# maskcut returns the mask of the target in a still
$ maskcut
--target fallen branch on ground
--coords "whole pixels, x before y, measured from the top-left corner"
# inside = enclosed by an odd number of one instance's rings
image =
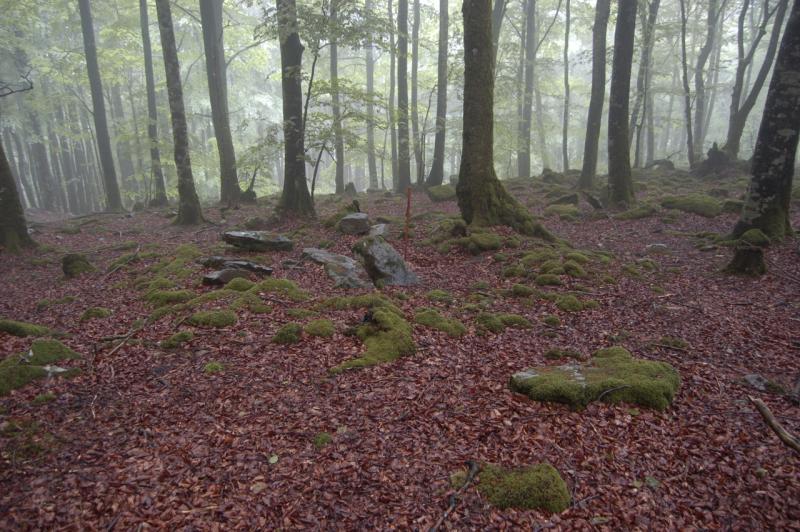
[[[477,462],[470,460],[465,463],[468,465],[468,471],[464,482],[460,488],[455,493],[451,494],[449,506],[434,526],[429,529],[429,532],[437,532],[440,527],[455,508],[458,502],[458,496],[469,486],[480,471],[480,466]]]
[[[768,426],[773,430],[782,442],[799,454],[800,454],[800,440],[796,437],[784,429],[776,419],[768,407],[762,400],[749,396],[747,397],[755,406]]]

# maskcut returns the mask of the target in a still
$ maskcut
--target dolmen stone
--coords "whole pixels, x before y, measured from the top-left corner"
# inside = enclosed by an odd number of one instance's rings
[[[410,270],[401,256],[382,236],[368,236],[357,242],[352,250],[362,258],[367,273],[376,286],[385,285],[408,286],[418,284],[417,275]]]
[[[261,276],[270,276],[273,272],[273,268],[257,263],[237,258],[230,258],[219,256],[202,257],[198,262],[206,267],[221,269],[235,269],[246,270]]]
[[[220,286],[225,285],[232,280],[236,278],[244,278],[246,279],[250,277],[250,272],[242,269],[228,268],[216,271],[204,275],[202,281],[203,285],[212,286]]]
[[[292,251],[294,242],[285,236],[263,231],[230,231],[222,234],[222,238],[225,242],[235,247],[251,251]]]
[[[324,250],[316,248],[304,248],[302,256],[318,264],[323,265],[326,273],[331,279],[335,281],[335,287],[340,288],[362,288],[370,286],[371,282],[363,266],[355,260],[349,257]]]
[[[365,213],[357,212],[344,216],[338,223],[338,230],[345,234],[354,235],[367,234],[370,230],[370,223],[368,215]]]

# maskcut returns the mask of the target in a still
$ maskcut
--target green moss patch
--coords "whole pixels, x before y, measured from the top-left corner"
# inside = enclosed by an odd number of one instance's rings
[[[462,336],[466,333],[466,327],[459,320],[446,318],[440,314],[436,309],[424,308],[417,311],[414,319],[416,323],[447,333],[450,337],[458,338]]]
[[[291,308],[286,310],[286,315],[293,318],[299,319],[303,319],[311,317],[317,315],[316,311],[310,309],[295,307],[297,308]]]
[[[538,274],[535,279],[535,283],[540,286],[557,286],[562,284],[561,280],[558,275],[552,274]]]
[[[563,264],[563,268],[565,273],[571,277],[582,278],[587,277],[587,273],[585,269],[578,263],[574,261],[570,260],[566,260]]]
[[[160,342],[161,347],[165,349],[173,349],[178,347],[194,338],[194,334],[190,331],[179,331],[168,338]]]
[[[327,432],[320,432],[315,435],[312,440],[313,445],[317,450],[321,449],[332,442],[333,438],[331,434]]]
[[[566,295],[560,295],[555,298],[556,306],[561,310],[567,312],[578,312],[587,309],[597,308],[599,305],[595,300],[588,300],[582,301],[573,295],[570,294]]]
[[[444,290],[439,289],[435,289],[428,292],[426,296],[430,301],[439,302],[448,302],[452,301],[453,297],[449,292]]]
[[[537,292],[534,289],[528,286],[521,284],[514,284],[511,289],[511,295],[515,297],[527,297],[531,296]]]
[[[576,205],[568,204],[554,204],[546,208],[544,212],[544,216],[558,216],[562,220],[575,221],[578,217],[580,211]]]
[[[578,359],[578,360],[582,358],[582,355],[577,351],[573,349],[569,349],[551,348],[544,353],[544,356],[546,359],[555,360],[567,358]]]
[[[207,374],[213,374],[221,372],[224,370],[224,365],[221,363],[215,361],[211,361],[204,366],[204,372]]]
[[[415,350],[415,345],[413,341],[411,325],[398,313],[387,307],[373,308],[371,322],[360,325],[356,330],[356,334],[366,347],[364,354],[360,357],[346,361],[330,370],[334,374],[350,369],[362,368],[392,361],[404,355],[412,354]]]
[[[273,343],[285,345],[295,344],[300,342],[303,329],[302,325],[292,322],[290,322],[280,327],[272,339]]]
[[[244,278],[239,277],[231,280],[225,286],[226,289],[240,292],[244,292],[250,290],[256,284],[251,281]]]
[[[372,293],[353,296],[343,296],[330,298],[324,301],[320,304],[321,308],[337,310],[346,310],[360,308],[369,308],[386,307],[393,308],[396,312],[400,312],[390,299],[382,294],[376,292]]]
[[[510,469],[490,464],[482,464],[476,486],[477,491],[492,505],[501,509],[511,508],[533,510],[543,510],[554,513],[559,513],[569,508],[571,497],[567,485],[557,470],[548,463],[540,463],[532,466]],[[467,473],[461,470],[451,476],[451,483],[457,489],[463,485]]]
[[[252,293],[258,293],[263,292],[276,294],[285,297],[292,301],[299,302],[309,299],[309,294],[298,288],[295,283],[287,279],[269,278],[258,283],[248,290]]]
[[[579,409],[598,399],[611,403],[623,402],[663,410],[671,404],[680,384],[679,374],[672,366],[663,362],[634,359],[628,351],[621,347],[613,347],[596,351],[592,358],[584,364],[574,363],[558,366],[535,367],[514,374],[510,380],[510,387],[513,391],[522,393],[537,401],[563,403]]]
[[[548,314],[542,318],[542,322],[546,325],[553,327],[557,327],[561,325],[561,319],[557,316],[552,314]]]
[[[86,321],[92,319],[102,319],[107,318],[112,315],[113,311],[109,309],[102,307],[92,307],[85,310],[80,317],[80,321]]]
[[[643,204],[636,207],[614,215],[614,218],[620,220],[635,220],[647,218],[655,215],[658,211],[654,206],[647,204]]]
[[[434,202],[443,202],[452,200],[456,198],[456,190],[454,186],[445,184],[446,185],[432,186],[427,188],[426,191],[430,200]]]
[[[222,328],[234,325],[237,320],[236,315],[233,311],[227,310],[209,310],[195,313],[189,317],[188,322],[192,325],[200,327]]]
[[[8,457],[11,464],[21,461],[34,459],[44,454],[56,445],[56,441],[53,435],[41,429],[36,421],[29,419],[12,419],[0,429],[0,439],[4,452],[4,458]]]
[[[46,336],[51,334],[52,332],[49,328],[30,323],[4,319],[0,321],[0,331],[16,336],[21,337],[34,336],[32,337]]]
[[[61,305],[71,303],[77,299],[73,296],[62,296],[64,297],[53,299],[45,299],[39,300],[36,304],[36,310],[39,311],[44,310],[52,306]]]
[[[520,315],[507,313],[493,313],[481,312],[476,316],[475,321],[479,328],[494,333],[501,333],[507,328],[513,328],[526,329],[532,327],[530,321]]]
[[[187,302],[195,298],[195,294],[188,290],[156,290],[148,293],[145,297],[146,300],[156,307],[161,307],[174,304]]]
[[[305,325],[304,329],[307,334],[318,337],[328,338],[333,336],[336,330],[334,323],[328,319],[318,319],[310,322]]]
[[[59,371],[50,366],[63,360],[79,359],[80,355],[56,340],[35,340],[27,353],[13,354],[0,361],[0,396],[8,394],[12,390],[20,388],[33,381],[44,378],[49,375],[58,376],[68,376],[74,374],[76,370]]]
[[[86,256],[82,254],[76,254],[74,253],[65,255],[62,259],[62,270],[66,278],[73,278],[83,274],[95,271],[95,267],[91,264]]]
[[[678,210],[684,212],[691,213],[710,218],[718,215],[722,212],[722,208],[719,202],[714,198],[710,196],[695,194],[696,195],[674,196],[666,197],[661,200],[661,206],[665,208]]]

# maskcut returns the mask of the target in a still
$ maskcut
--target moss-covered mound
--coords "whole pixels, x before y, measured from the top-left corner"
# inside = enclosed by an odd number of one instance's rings
[[[546,208],[544,212],[544,216],[558,216],[562,220],[574,221],[578,218],[579,210],[576,205],[568,204],[554,204]]]
[[[445,184],[445,185],[427,187],[426,191],[429,199],[434,202],[443,202],[452,200],[456,198],[456,190],[454,186]]]
[[[251,281],[247,279],[241,277],[237,277],[228,282],[225,286],[226,289],[242,292],[250,290],[256,284]]]
[[[64,376],[72,374],[77,370],[70,370],[66,371],[52,368],[51,365],[63,360],[80,358],[80,355],[56,340],[34,340],[28,353],[14,354],[9,356],[0,362],[0,396],[6,395],[12,390],[19,388],[35,380],[44,378],[50,375],[60,375]]]
[[[510,380],[511,390],[525,394],[535,401],[564,403],[576,408],[583,408],[589,403],[599,399],[612,403],[623,402],[663,410],[670,405],[680,385],[679,373],[671,366],[663,362],[634,359],[622,346],[598,350],[589,361],[583,364],[575,363],[558,366],[534,367],[513,375]]]
[[[52,331],[46,327],[30,323],[3,319],[0,322],[0,331],[19,337],[24,337],[31,336],[36,337],[49,335]]]
[[[289,279],[270,278],[262,281],[251,287],[248,292],[256,294],[261,293],[272,293],[286,298],[292,301],[298,302],[307,300],[309,297],[308,293],[298,288],[296,284]]]
[[[525,318],[517,314],[503,313],[496,313],[480,312],[475,319],[476,323],[480,329],[487,330],[493,333],[501,333],[507,328],[515,328],[524,329],[531,328],[532,324]]]
[[[445,332],[450,336],[456,338],[463,336],[466,332],[466,327],[459,320],[455,319],[446,318],[440,314],[437,310],[429,308],[424,308],[417,311],[415,315],[415,322],[428,327]]]
[[[62,259],[62,271],[67,278],[73,278],[85,273],[95,271],[95,269],[86,256],[82,254],[67,254]]]
[[[235,324],[237,320],[236,315],[233,311],[227,310],[209,310],[198,312],[189,317],[188,322],[192,325],[201,327],[224,328]]]
[[[275,343],[285,345],[294,344],[300,342],[303,329],[302,325],[292,322],[290,322],[279,328],[272,340]]]
[[[161,347],[165,349],[173,349],[178,347],[194,338],[194,334],[190,331],[181,331],[174,334],[160,343]]]
[[[656,208],[649,204],[643,204],[629,210],[621,212],[615,215],[614,218],[620,220],[636,220],[646,218],[653,216],[658,212]]]
[[[661,200],[661,205],[665,208],[678,210],[683,212],[692,213],[711,218],[717,216],[722,212],[722,208],[719,202],[713,197],[704,195],[694,194],[695,195],[675,196],[666,197]]]
[[[532,466],[510,469],[491,464],[483,464],[476,483],[477,490],[492,505],[501,509],[509,508],[543,510],[559,514],[570,506],[571,498],[567,485],[557,470],[551,464],[541,463]],[[451,476],[452,485],[457,488],[463,485],[466,473],[462,471]]]
[[[312,336],[328,338],[333,336],[336,330],[334,323],[328,319],[317,319],[306,324],[304,329],[306,333]]]
[[[111,316],[113,312],[109,309],[102,307],[92,307],[85,310],[80,317],[80,321],[86,321],[92,319],[103,319]]]
[[[156,307],[161,307],[174,304],[187,302],[195,298],[195,294],[188,290],[155,290],[148,293],[145,297],[146,300]]]
[[[392,307],[374,307],[369,321],[361,325],[356,329],[355,334],[367,346],[363,356],[346,361],[330,370],[334,374],[350,369],[367,367],[391,361],[415,351],[411,326],[397,309]]]

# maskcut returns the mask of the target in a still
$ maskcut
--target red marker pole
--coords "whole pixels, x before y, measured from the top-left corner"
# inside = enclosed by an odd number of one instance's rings
[[[407,201],[406,212],[405,217],[404,240],[408,241],[410,225],[411,207],[411,187],[407,187],[406,191]]]

